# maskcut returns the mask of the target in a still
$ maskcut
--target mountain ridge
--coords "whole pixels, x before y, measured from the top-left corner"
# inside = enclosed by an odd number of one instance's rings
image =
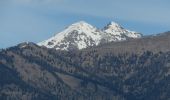
[[[125,40],[129,38],[141,38],[142,36],[142,34],[124,29],[124,28],[117,24],[118,23],[112,22],[110,23],[102,29],[99,29],[89,24],[84,21],[80,21],[80,22],[75,23],[67,27],[64,31],[60,32],[54,36],[42,42],[41,42],[37,44],[41,46],[45,46],[48,48],[54,48],[58,50],[58,49],[63,50],[82,49],[86,48],[90,46],[96,46],[103,43],[107,43],[113,41],[121,41]]]

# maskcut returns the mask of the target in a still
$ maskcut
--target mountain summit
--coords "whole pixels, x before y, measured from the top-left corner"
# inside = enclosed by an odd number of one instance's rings
[[[48,48],[54,48],[57,50],[66,50],[83,49],[92,46],[96,46],[102,43],[105,43],[115,41],[122,41],[127,39],[128,38],[140,38],[142,35],[136,32],[130,31],[125,29],[116,23],[115,22],[111,22],[106,26],[102,29],[98,29],[95,27],[89,24],[84,21],[80,21],[80,22],[75,23],[69,26],[63,31],[59,33],[58,33],[54,36],[49,39],[46,40],[42,42],[41,42],[37,44],[41,46],[45,46]]]
[[[110,41],[115,41],[126,40],[128,38],[140,38],[141,36],[142,35],[138,33],[133,31],[128,31],[130,30],[125,29],[121,26],[118,24],[114,22],[110,22],[110,23],[106,25],[108,26],[105,26],[103,30],[107,35],[108,33],[111,38]]]

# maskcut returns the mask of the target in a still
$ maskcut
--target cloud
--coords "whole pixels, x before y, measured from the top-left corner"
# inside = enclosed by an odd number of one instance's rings
[[[164,24],[169,24],[170,22],[170,17],[169,19],[170,14],[169,10],[170,8],[168,4],[170,3],[170,1],[166,0],[119,0],[1,0],[1,2],[4,2],[13,3],[17,8],[22,9],[24,9],[22,7],[32,10],[34,10],[38,12],[45,12],[43,13],[51,12],[55,13],[62,12],[82,15],[84,14],[85,15],[101,17],[112,18],[126,20],[132,20],[136,21],[145,22]]]
[[[20,4],[18,3],[23,4],[48,4],[57,3],[65,1],[66,0],[11,0],[14,2]]]
[[[76,2],[72,2],[66,3],[60,6],[60,5],[55,9],[61,9],[61,10],[66,12],[68,11],[73,13],[90,15],[95,16],[105,17],[112,18],[117,18],[125,20],[132,20],[144,22],[149,22],[162,23],[166,24],[170,22],[170,17],[169,19],[170,14],[169,10],[170,8],[168,4],[170,3],[170,1],[162,0],[140,0],[101,0],[95,1],[97,0],[86,0],[84,3],[82,0],[76,1],[78,0],[73,0]]]

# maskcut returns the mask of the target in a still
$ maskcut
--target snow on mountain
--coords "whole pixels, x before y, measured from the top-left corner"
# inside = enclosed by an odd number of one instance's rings
[[[111,41],[119,41],[126,40],[128,38],[140,38],[141,36],[141,34],[133,31],[128,31],[130,30],[125,29],[118,24],[114,22],[110,22],[107,26],[105,26],[103,30],[110,39],[108,40]]]
[[[120,41],[125,40],[128,38],[140,38],[141,36],[141,34],[131,31],[127,30],[123,28],[119,25],[117,23],[113,22],[110,23],[101,30],[83,21],[82,21],[75,23],[69,26],[63,31],[59,33],[58,33],[54,36],[49,39],[39,43],[37,44],[41,46],[45,46],[48,48],[54,48],[57,50],[66,50],[81,49],[86,48],[91,46],[95,46],[100,45],[98,44],[105,42],[103,43],[114,41]]]
[[[63,31],[57,34],[53,37],[40,43],[39,44],[39,45],[43,45],[47,47],[48,48],[54,48],[63,50],[76,49],[74,48],[78,49],[81,49],[86,48],[90,46],[98,45],[99,44],[102,37],[100,36],[102,36],[102,32],[101,32],[91,25],[83,21],[80,22],[76,23],[75,23],[68,27]]]

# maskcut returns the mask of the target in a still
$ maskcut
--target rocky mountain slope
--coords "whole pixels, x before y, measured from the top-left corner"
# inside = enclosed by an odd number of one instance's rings
[[[39,43],[37,44],[41,46],[45,46],[48,48],[53,48],[61,50],[68,50],[83,49],[92,46],[96,46],[100,44],[107,43],[113,41],[121,41],[125,40],[129,38],[140,38],[142,35],[138,33],[131,31],[125,29],[116,23],[114,22],[109,23],[109,24],[102,29],[98,29],[95,27],[83,21],[82,21],[75,23],[69,26],[63,31],[59,33],[58,33],[54,36],[49,39]]]
[[[129,39],[125,41],[119,42],[114,42],[101,45],[96,47],[84,49],[79,51],[64,51],[56,50],[55,48],[49,49],[48,48],[39,46],[33,43],[22,43],[17,46],[9,48],[0,52],[0,99],[3,100],[169,100],[170,96],[170,62],[170,32],[169,32],[156,36],[151,36],[138,39]]]

